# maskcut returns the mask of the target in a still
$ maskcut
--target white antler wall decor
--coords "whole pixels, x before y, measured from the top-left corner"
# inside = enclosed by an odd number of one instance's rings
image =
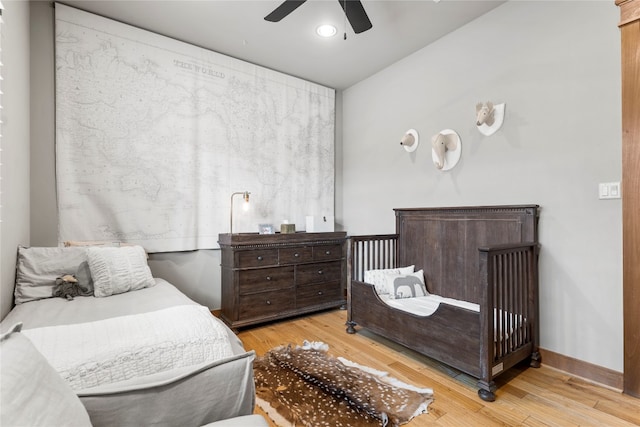
[[[502,126],[504,119],[505,107],[505,103],[495,105],[491,102],[484,103],[478,103],[476,106],[476,125],[478,129],[483,135],[488,136],[492,135]]]

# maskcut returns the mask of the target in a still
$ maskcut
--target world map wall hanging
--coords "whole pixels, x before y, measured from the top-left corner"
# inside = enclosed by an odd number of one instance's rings
[[[335,90],[134,27],[57,3],[55,7],[56,91],[56,170],[60,241],[122,241],[140,244],[150,252],[159,252],[217,248],[218,233],[229,233],[230,195],[236,191],[251,191],[251,209],[246,213],[239,211],[234,214],[234,232],[257,232],[258,223],[280,224],[284,218],[303,231],[306,215],[334,215],[334,162]]]

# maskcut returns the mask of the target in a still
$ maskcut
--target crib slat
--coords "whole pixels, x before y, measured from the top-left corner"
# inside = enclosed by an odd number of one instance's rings
[[[397,235],[380,235],[350,236],[351,246],[351,276],[353,280],[364,281],[364,272],[368,270],[392,268],[396,266]]]
[[[532,306],[531,294],[535,285],[536,278],[533,274],[533,263],[536,247],[532,243],[518,248],[498,249],[493,250],[488,248],[480,250],[487,253],[487,267],[490,271],[487,277],[487,286],[491,287],[491,299],[487,302],[492,305],[491,310],[491,316],[493,320],[488,326],[493,328],[493,334],[495,338],[494,348],[493,363],[496,364],[505,359],[512,353],[535,340],[532,330],[534,323],[535,307]]]

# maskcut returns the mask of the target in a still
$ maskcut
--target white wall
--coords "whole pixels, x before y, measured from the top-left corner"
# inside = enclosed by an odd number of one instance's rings
[[[29,2],[3,1],[4,8],[3,17],[4,22],[1,26],[2,47],[1,58],[3,63],[2,72],[3,79],[2,86],[2,146],[1,188],[2,194],[2,222],[0,226],[0,281],[0,320],[7,314],[13,304],[13,285],[15,278],[15,269],[17,246],[29,244],[29,141],[30,137],[29,67]]]
[[[621,200],[598,200],[598,183],[621,180],[620,41],[617,27],[618,10],[613,1],[557,2],[511,1],[347,90],[343,93],[343,222],[350,235],[394,232],[394,207],[512,204],[535,203],[541,205],[540,230],[540,290],[541,348],[618,371],[623,369],[621,239]],[[430,144],[431,136],[446,128],[455,129],[461,136],[463,147],[461,162],[452,171],[440,172],[432,165]],[[475,106],[478,101],[506,102],[506,117],[502,129],[489,138],[481,135],[475,127]],[[416,152],[409,154],[398,145],[401,137],[408,128],[417,128],[422,140]]]
[[[55,104],[54,42],[53,37],[54,32],[53,7],[51,2],[43,1],[31,1],[30,13],[31,29],[30,53],[31,57],[31,112],[32,116],[31,131],[31,185],[30,190],[32,210],[30,221],[32,246],[57,246],[57,208],[55,180]]]

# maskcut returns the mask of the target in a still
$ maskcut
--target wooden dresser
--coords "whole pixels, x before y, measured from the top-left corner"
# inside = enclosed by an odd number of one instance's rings
[[[222,290],[221,299],[221,317],[232,329],[339,306],[345,305],[346,273],[346,232],[335,232],[313,233],[300,232],[289,234],[273,234],[263,235],[255,233],[220,234]]]

